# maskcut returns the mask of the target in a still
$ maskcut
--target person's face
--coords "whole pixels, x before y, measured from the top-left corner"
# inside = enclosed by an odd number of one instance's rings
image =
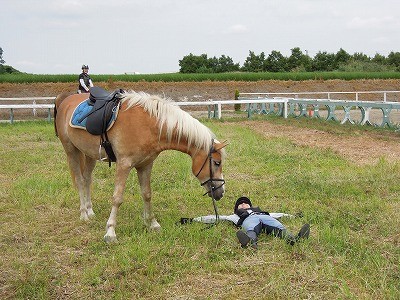
[[[85,68],[83,69],[82,69],[84,73],[88,73],[88,70],[90,69]]]
[[[247,203],[240,203],[242,204],[238,205],[238,209],[246,209],[250,208],[250,205]]]

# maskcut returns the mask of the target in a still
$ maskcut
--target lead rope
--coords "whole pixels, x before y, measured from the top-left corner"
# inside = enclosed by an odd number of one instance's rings
[[[219,216],[215,198],[214,195],[214,189],[211,183],[210,188],[211,189],[210,191],[213,205],[215,214],[215,222],[209,225],[202,230],[204,230],[209,229],[214,226],[217,226],[219,223]],[[209,179],[212,183],[212,177],[213,179],[212,172],[212,159],[213,143],[213,139],[211,145],[210,150],[208,155],[209,161],[209,165],[210,179]],[[203,168],[205,164],[205,162],[202,167]],[[204,184],[203,182],[202,186]],[[205,196],[207,194],[206,192]]]
[[[214,209],[216,219],[214,225],[218,225],[219,221],[219,216],[217,208],[216,201],[214,195],[214,188],[211,184],[211,196]],[[212,157],[211,152],[212,154],[212,148],[211,148],[209,154],[209,163],[210,179],[212,179],[213,178],[212,173]],[[212,147],[214,146],[210,146]]]
[[[211,228],[213,226],[218,225],[220,219],[214,195],[215,190],[220,188],[224,185],[225,181],[222,179],[213,179],[212,168],[212,158],[214,139],[212,139],[211,144],[211,146],[208,155],[197,174],[196,175],[197,178],[198,176],[204,167],[207,162],[207,158],[209,161],[209,166],[210,178],[201,184],[201,186],[202,186],[209,182],[218,181],[222,181],[223,183],[216,188],[213,188],[212,184],[210,184],[210,191],[215,214],[215,222],[210,224],[206,227],[203,230]],[[207,195],[208,192],[207,192],[203,194],[203,196]],[[181,224],[183,224],[182,222],[181,220]]]

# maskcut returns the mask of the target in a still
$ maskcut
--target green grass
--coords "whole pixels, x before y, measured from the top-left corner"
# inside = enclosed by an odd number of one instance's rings
[[[149,233],[144,227],[141,216],[143,207],[135,174],[131,174],[126,190],[124,203],[119,210],[117,232],[119,243],[107,246],[102,239],[110,208],[115,166],[108,168],[108,164],[98,164],[94,175],[93,200],[96,217],[88,223],[79,221],[79,199],[72,186],[61,142],[54,136],[53,125],[45,122],[24,122],[11,124],[0,124],[0,165],[0,216],[2,227],[0,234],[0,299],[224,299],[270,299],[398,299],[400,294],[399,285],[399,227],[400,164],[382,159],[375,165],[356,166],[332,151],[294,145],[290,140],[283,138],[266,139],[237,121],[227,122],[201,120],[222,139],[229,139],[228,157],[224,167],[227,195],[217,203],[221,214],[230,214],[237,196],[247,195],[257,204],[270,211],[294,213],[302,212],[304,217],[282,220],[289,229],[295,231],[305,222],[311,223],[311,238],[291,248],[281,240],[261,235],[258,252],[240,248],[236,240],[235,229],[231,224],[220,224],[207,230],[203,224],[178,226],[174,223],[181,217],[193,217],[213,213],[211,199],[202,196],[203,190],[190,171],[191,160],[187,155],[172,151],[163,152],[155,163],[152,178],[154,212],[163,228],[160,233]],[[340,135],[359,135],[360,128],[302,120],[295,124],[299,126],[316,128]],[[393,130],[363,130],[367,134],[398,135]],[[270,118],[250,122],[279,122],[283,125],[293,125],[293,121]],[[313,164],[301,163],[312,158]]]
[[[108,81],[120,81],[131,82],[146,81],[150,82],[155,81],[174,82],[189,81],[187,82],[208,81],[248,81],[271,80],[291,80],[295,81],[312,80],[318,80],[341,79],[347,80],[368,79],[400,79],[400,72],[286,72],[278,73],[266,72],[262,73],[240,72],[236,73],[191,74],[171,73],[163,74],[138,74],[134,75],[122,74],[91,74],[92,79],[97,82]],[[4,83],[8,82],[13,83],[55,82],[76,82],[77,74],[42,75],[36,74],[0,74],[0,83]]]

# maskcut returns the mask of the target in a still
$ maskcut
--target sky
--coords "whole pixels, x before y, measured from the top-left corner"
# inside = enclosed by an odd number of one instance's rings
[[[372,57],[377,53],[387,56],[391,51],[400,52],[400,0],[394,0],[202,0],[40,0],[0,0],[0,46],[3,50],[3,58],[6,63],[23,72],[38,74],[71,74],[80,73],[82,64],[89,64],[91,74],[112,74],[137,73],[146,74],[179,72],[179,60],[191,53],[195,55],[206,54],[210,57],[226,55],[242,66],[251,51],[258,55],[263,51],[267,57],[273,50],[279,51],[285,56],[290,56],[291,49],[298,47],[313,58],[318,52],[336,53],[341,48],[351,54],[361,52]]]

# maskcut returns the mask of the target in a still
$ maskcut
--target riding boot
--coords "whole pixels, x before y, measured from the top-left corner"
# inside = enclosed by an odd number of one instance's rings
[[[247,236],[249,236],[251,245],[252,248],[257,249],[257,235],[255,231],[249,230],[251,231],[247,231]]]
[[[238,239],[240,243],[242,248],[246,248],[250,242],[252,248],[257,249],[257,235],[255,231],[247,231],[247,233],[246,233],[241,230],[238,230],[236,234]]]
[[[295,236],[286,230],[280,230],[280,231],[277,236],[278,236],[285,239],[287,243],[293,246],[295,243],[301,239],[305,239],[309,237],[310,231],[310,225],[308,224],[304,224],[301,228],[297,235]]]
[[[296,241],[296,237],[291,233],[285,229],[282,229],[274,228],[272,232],[273,235],[279,238],[284,239],[287,241],[285,242],[293,246],[294,245]]]
[[[303,239],[301,238],[306,239],[309,237],[310,231],[310,225],[308,224],[304,224],[301,228],[299,232],[296,237],[296,240]]]

